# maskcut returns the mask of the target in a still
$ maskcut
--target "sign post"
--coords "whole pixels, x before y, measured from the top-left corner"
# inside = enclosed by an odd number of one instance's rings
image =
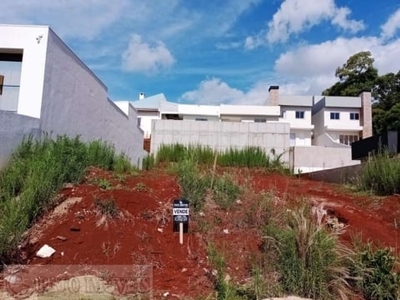
[[[188,231],[189,219],[189,201],[185,199],[180,199],[178,200],[174,200],[173,205],[173,232],[178,232],[179,230],[179,240],[180,244],[183,244],[183,233],[187,233]]]

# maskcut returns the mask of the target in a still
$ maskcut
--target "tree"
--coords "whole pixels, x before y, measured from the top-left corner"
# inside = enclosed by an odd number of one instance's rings
[[[322,95],[331,96],[359,96],[362,91],[371,91],[374,98],[377,102],[373,106],[372,110],[373,128],[374,134],[379,134],[391,130],[400,130],[400,70],[397,74],[389,73],[378,77],[378,70],[373,66],[374,60],[369,51],[364,51],[355,54],[349,58],[343,66],[336,69],[335,76],[340,80],[332,86],[324,91]]]
[[[400,102],[400,70],[397,74],[391,73],[386,74],[381,76],[376,79],[373,91],[374,97],[379,100],[376,106],[384,110],[389,110],[395,105]]]
[[[355,54],[349,58],[343,66],[336,69],[335,76],[340,79],[337,83],[323,91],[323,95],[330,96],[359,96],[360,93],[366,90],[372,90],[374,86],[375,82],[378,77],[378,71],[373,65],[374,60],[369,51],[364,51]]]

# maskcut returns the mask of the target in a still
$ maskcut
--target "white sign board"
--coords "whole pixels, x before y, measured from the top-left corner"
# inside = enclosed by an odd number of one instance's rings
[[[176,216],[188,216],[189,214],[189,208],[173,208],[173,215]]]

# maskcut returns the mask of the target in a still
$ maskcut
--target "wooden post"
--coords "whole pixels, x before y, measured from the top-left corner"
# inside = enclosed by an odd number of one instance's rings
[[[183,224],[181,221],[179,224],[179,241],[182,246],[183,243]]]

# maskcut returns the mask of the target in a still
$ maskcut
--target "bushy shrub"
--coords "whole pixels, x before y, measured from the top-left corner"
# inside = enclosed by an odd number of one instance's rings
[[[397,260],[396,258],[389,249],[378,249],[374,250],[371,244],[368,244],[358,251],[357,259],[355,261],[352,268],[353,275],[355,278],[359,278],[362,280],[355,281],[355,286],[362,292],[366,299],[377,300],[395,300],[400,299],[400,273],[395,271]]]

